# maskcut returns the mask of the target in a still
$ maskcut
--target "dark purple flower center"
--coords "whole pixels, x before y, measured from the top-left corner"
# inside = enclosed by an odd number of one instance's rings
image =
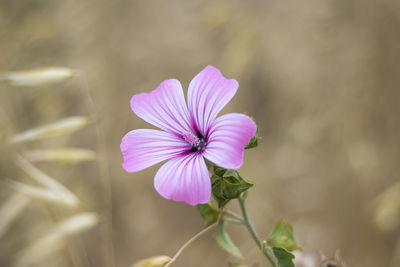
[[[204,137],[199,134],[197,136],[191,132],[187,132],[189,131],[185,132],[182,135],[185,141],[189,143],[192,146],[191,151],[192,152],[200,152],[204,151],[207,145],[207,141]]]

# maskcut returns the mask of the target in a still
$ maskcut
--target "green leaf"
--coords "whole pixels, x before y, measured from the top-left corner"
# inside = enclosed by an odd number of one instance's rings
[[[220,177],[222,177],[225,173],[227,170],[225,169],[214,165],[213,170],[214,174]]]
[[[203,218],[205,222],[204,226],[206,227],[213,224],[214,223],[218,220],[218,217],[219,213],[215,210],[211,208],[208,204],[200,204],[196,206],[196,207],[198,211]]]
[[[293,262],[293,260],[295,257],[294,255],[283,248],[279,247],[272,247],[272,251],[275,257],[277,263],[277,267],[293,267],[295,266]]]
[[[254,148],[258,146],[259,135],[258,132],[258,127],[255,134],[256,135],[254,135],[246,146],[245,149],[249,149]]]
[[[281,247],[289,251],[298,250],[302,250],[302,249],[296,242],[293,233],[293,229],[292,225],[288,222],[284,220],[279,220],[276,224],[272,232],[269,236],[267,240],[267,244],[272,247]]]
[[[228,234],[225,230],[225,222],[221,219],[218,225],[217,231],[214,235],[215,238],[220,247],[232,255],[238,258],[242,258],[242,255],[240,251],[235,245],[230,238]]]
[[[232,199],[238,198],[241,194],[249,189],[253,184],[247,181],[242,177],[241,177],[237,171],[233,170],[228,170],[218,167],[214,166],[214,173],[211,178],[212,184],[212,192],[214,196],[217,201],[220,209],[224,206]]]

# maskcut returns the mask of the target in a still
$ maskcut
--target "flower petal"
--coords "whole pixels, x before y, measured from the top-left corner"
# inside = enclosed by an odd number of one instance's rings
[[[233,79],[226,79],[219,70],[212,66],[208,66],[194,77],[189,86],[188,93],[188,107],[193,120],[197,127],[197,130],[204,136],[206,136],[209,125],[213,122],[217,115],[228,102],[232,99],[238,88],[238,82]]]
[[[132,109],[135,114],[147,122],[164,130],[179,136],[186,131],[191,131],[192,129],[190,117],[185,101],[182,87],[179,81],[174,79],[170,79],[162,82],[156,89],[149,93],[143,93],[133,96],[130,103]]]
[[[123,138],[120,146],[124,159],[122,165],[125,170],[129,172],[134,172],[142,170],[155,164],[186,152],[191,149],[190,145],[182,139],[170,133],[158,130],[148,129],[137,129],[139,130],[134,130],[126,134]]]
[[[210,126],[210,131],[207,139],[208,143],[204,155],[207,159],[219,166],[228,169],[238,169],[242,165],[244,149],[247,144],[254,135],[256,131],[256,125],[252,119],[244,114],[235,113],[231,113],[218,117]]]
[[[206,203],[209,201],[211,193],[211,185],[209,173],[203,157],[198,153],[191,153],[181,157],[174,158],[164,164],[158,171],[155,176],[154,183],[155,188],[160,195],[167,199],[178,201],[183,201],[191,205],[195,205],[201,203]]]

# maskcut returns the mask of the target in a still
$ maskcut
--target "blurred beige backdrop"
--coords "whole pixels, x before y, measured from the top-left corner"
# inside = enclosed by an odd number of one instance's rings
[[[99,217],[99,223],[86,231],[70,236],[59,250],[40,259],[32,266],[130,266],[139,259],[156,255],[173,255],[182,244],[202,228],[203,221],[192,206],[162,199],[153,188],[153,177],[159,165],[138,173],[125,173],[121,167],[120,141],[123,135],[132,129],[150,127],[130,111],[129,102],[132,94],[154,90],[161,81],[170,78],[178,78],[186,89],[192,77],[209,64],[218,67],[225,76],[237,79],[240,85],[238,92],[223,112],[245,112],[256,119],[262,138],[259,147],[245,152],[245,162],[239,173],[255,184],[248,197],[249,212],[260,235],[266,239],[276,220],[284,218],[293,223],[297,240],[311,256],[318,258],[318,250],[330,256],[339,248],[348,266],[400,266],[399,216],[400,200],[399,184],[400,44],[400,2],[395,0],[225,1],[144,1],[66,0],[62,1],[30,0],[0,0],[0,73],[53,66],[66,67],[79,71],[80,75],[60,83],[33,87],[12,86],[8,81],[0,81],[0,121],[2,142],[16,133],[74,115],[92,117],[92,124],[72,134],[13,146],[2,145],[0,164],[0,200],[4,204],[14,190],[7,185],[7,179],[31,182],[12,162],[13,153],[35,148],[78,147],[95,150],[99,160],[75,164],[38,163],[34,164],[64,185],[80,199],[80,204],[72,209],[34,198],[0,238],[0,266],[18,266],[18,253],[64,219],[80,212],[95,212]],[[233,259],[217,247],[210,232],[188,248],[173,266],[225,266]],[[232,225],[227,229],[245,256],[243,263],[268,266],[243,227]]]

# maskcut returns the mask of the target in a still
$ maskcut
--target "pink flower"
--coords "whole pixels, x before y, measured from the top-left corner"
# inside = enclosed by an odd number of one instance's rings
[[[186,202],[191,205],[208,202],[211,194],[211,185],[209,172],[204,159],[204,157],[216,165],[228,169],[237,169],[242,165],[244,149],[246,145],[256,132],[256,126],[252,119],[243,114],[235,113],[226,114],[216,118],[218,114],[237,92],[238,84],[236,80],[223,77],[219,70],[211,66],[206,66],[190,83],[187,97],[188,107],[185,102],[183,90],[179,81],[175,79],[166,80],[159,85],[157,89],[149,93],[143,93],[133,96],[130,103],[134,113],[147,122],[163,130],[141,129],[131,131],[124,136],[120,146],[124,159],[122,166],[127,172],[136,172],[163,161],[168,160],[156,173],[154,181],[155,188],[161,196],[167,199]]]

